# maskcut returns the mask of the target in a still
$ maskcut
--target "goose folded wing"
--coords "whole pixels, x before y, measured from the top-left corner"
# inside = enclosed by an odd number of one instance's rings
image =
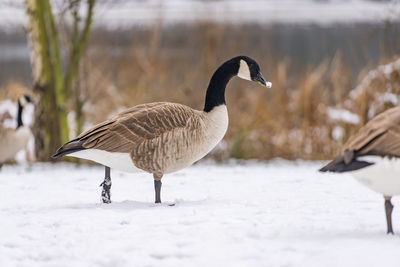
[[[125,112],[114,118],[114,122],[103,127],[86,136],[80,138],[85,140],[83,147],[88,148],[105,150],[111,152],[120,152],[124,153],[132,151],[133,148],[139,144],[156,138],[167,132],[171,131],[176,128],[185,127],[190,119],[192,113],[187,106],[169,103],[152,107],[148,107],[130,112]]]
[[[373,155],[393,157],[400,157],[400,125],[388,130],[377,137],[360,149],[357,153],[358,156],[367,155]]]
[[[400,126],[400,107],[395,107],[384,112],[375,117],[371,120],[364,126],[359,129],[357,133],[348,140],[343,147],[343,152],[348,151],[358,151],[367,146],[382,135],[391,129],[397,132],[396,127]]]

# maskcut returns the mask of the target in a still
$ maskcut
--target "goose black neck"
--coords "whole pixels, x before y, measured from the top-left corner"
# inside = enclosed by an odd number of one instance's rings
[[[19,101],[18,102],[18,108],[17,123],[17,129],[22,126],[23,126],[22,117],[23,108]]]
[[[213,75],[210,81],[209,85],[207,89],[205,102],[204,111],[207,112],[211,111],[215,107],[224,104],[226,104],[225,99],[225,90],[228,83],[231,78],[236,75],[239,67],[235,62],[231,60],[226,62],[217,69]]]

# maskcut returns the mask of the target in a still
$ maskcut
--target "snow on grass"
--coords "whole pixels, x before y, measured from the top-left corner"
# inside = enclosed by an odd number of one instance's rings
[[[349,111],[345,109],[334,108],[332,107],[328,107],[328,118],[332,121],[339,121],[347,123],[356,125],[359,124],[360,120],[359,116],[356,114]]]
[[[104,169],[98,166],[78,166],[70,164],[36,164],[32,166],[4,166],[0,174],[0,266],[136,266],[347,266],[399,266],[400,232],[400,212],[397,208],[398,200],[394,199],[393,223],[397,236],[386,235],[386,225],[383,206],[383,197],[363,187],[347,175],[320,174],[316,170],[323,164],[310,162],[299,162],[273,161],[269,163],[241,163],[222,165],[203,163],[163,177],[162,200],[167,203],[177,203],[173,206],[153,204],[154,196],[152,176],[148,174],[130,174],[112,171],[112,205],[100,204],[100,185]]]
[[[381,65],[374,69],[368,72],[362,80],[360,84],[350,92],[350,98],[355,99],[365,92],[371,85],[374,81],[382,77],[386,80],[390,80],[392,75],[400,72],[400,58],[385,65]],[[388,96],[390,95],[382,97],[385,102],[391,102],[394,104],[398,104],[398,98],[395,96]],[[386,88],[391,92],[392,88]]]

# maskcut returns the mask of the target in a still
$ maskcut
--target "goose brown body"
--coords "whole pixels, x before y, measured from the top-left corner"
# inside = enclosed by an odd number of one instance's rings
[[[223,138],[228,126],[228,117],[225,105],[221,105],[210,112],[198,111],[184,105],[165,102],[153,103],[138,105],[123,112],[111,119],[99,124],[84,132],[75,139],[67,143],[57,151],[56,156],[63,154],[69,154],[74,157],[93,158],[87,155],[104,151],[109,152],[108,157],[124,154],[129,155],[132,165],[138,169],[151,173],[160,174],[174,172],[190,165],[204,156]],[[115,166],[109,166],[111,161],[106,156],[102,159],[94,160],[100,163],[113,168],[122,169]],[[122,168],[126,171],[135,171],[135,168]]]

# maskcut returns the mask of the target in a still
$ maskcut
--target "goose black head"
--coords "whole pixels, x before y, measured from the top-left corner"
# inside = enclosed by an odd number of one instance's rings
[[[211,78],[209,85],[207,89],[206,96],[204,111],[207,112],[211,111],[215,107],[221,105],[226,104],[225,99],[225,90],[228,83],[232,77],[237,76],[241,78],[246,80],[255,81],[266,87],[270,88],[272,84],[264,79],[263,75],[261,74],[259,65],[252,59],[246,56],[238,56],[229,60],[224,63],[216,70]]]
[[[264,86],[268,88],[272,88],[272,83],[268,81],[266,81],[260,71],[260,68],[256,61],[246,56],[239,56],[237,58],[239,66],[237,74],[237,76],[243,79],[257,82]]]
[[[25,107],[28,103],[30,103],[34,104],[34,102],[32,98],[28,95],[25,95],[21,96],[18,100],[18,102],[21,107]]]

